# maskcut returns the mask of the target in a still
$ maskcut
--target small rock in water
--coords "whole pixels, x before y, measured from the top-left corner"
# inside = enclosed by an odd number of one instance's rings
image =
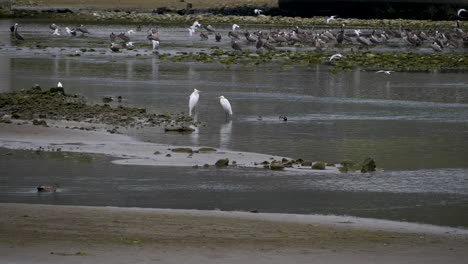
[[[325,170],[326,165],[325,162],[321,161],[317,161],[319,162],[315,162],[312,166],[312,169],[321,170]]]
[[[50,186],[40,185],[42,186],[38,186],[37,189],[38,192],[56,192],[57,187],[55,186]]]
[[[270,168],[272,170],[283,170],[285,166],[281,162],[277,161],[273,161],[272,163],[271,161]]]
[[[39,125],[46,126],[47,126],[47,122],[44,120],[40,120],[34,119],[32,123],[34,124],[32,125],[41,126]]]
[[[376,170],[376,165],[375,160],[369,157],[362,161],[361,166],[361,172],[364,173],[371,172]]]

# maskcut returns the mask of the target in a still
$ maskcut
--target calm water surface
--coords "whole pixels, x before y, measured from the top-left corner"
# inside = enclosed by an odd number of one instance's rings
[[[461,73],[396,73],[385,75],[357,70],[332,75],[326,65],[313,67],[272,65],[251,67],[210,64],[160,62],[156,55],[149,53],[140,57],[97,52],[71,58],[64,55],[82,47],[103,48],[110,31],[120,32],[131,28],[123,25],[90,25],[95,31],[91,36],[70,40],[66,35],[52,41],[46,25],[25,21],[22,25],[25,36],[32,38],[35,31],[41,42],[58,49],[39,52],[9,48],[11,44],[8,27],[12,21],[0,20],[0,41],[4,45],[0,52],[0,92],[29,88],[36,83],[44,87],[53,87],[60,80],[68,93],[81,93],[94,102],[100,102],[103,96],[123,96],[123,105],[145,107],[154,112],[187,112],[188,97],[194,88],[202,90],[196,118],[203,123],[194,134],[186,135],[164,133],[157,129],[129,130],[132,136],[145,141],[171,144],[205,146],[283,155],[288,157],[335,162],[345,159],[361,160],[368,156],[374,157],[383,171],[372,174],[313,175],[244,169],[208,170],[181,168],[123,166],[110,164],[108,158],[89,163],[78,163],[68,160],[40,158],[26,152],[16,152],[2,157],[0,164],[0,201],[33,202],[72,204],[237,210],[258,209],[269,212],[308,213],[331,213],[423,222],[468,227],[468,75]],[[175,52],[186,49],[206,49],[215,42],[200,42],[198,37],[190,39],[182,27],[163,27],[162,51]],[[52,195],[35,194],[35,185],[53,182],[61,184],[60,192]],[[232,121],[226,122],[217,98],[221,94],[230,100],[234,113]],[[280,122],[277,117],[282,114],[288,115],[288,122]],[[134,37],[144,43],[144,32]],[[228,47],[230,43],[226,40],[219,47]],[[2,150],[4,154],[12,151]]]

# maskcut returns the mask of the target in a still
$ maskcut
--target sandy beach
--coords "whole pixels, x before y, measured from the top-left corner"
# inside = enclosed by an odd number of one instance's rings
[[[468,255],[468,232],[464,230],[378,220],[327,216],[309,216],[211,211],[95,207],[14,204],[2,203],[0,207],[0,263],[183,263],[283,263],[290,261],[297,263],[437,263],[464,263]]]

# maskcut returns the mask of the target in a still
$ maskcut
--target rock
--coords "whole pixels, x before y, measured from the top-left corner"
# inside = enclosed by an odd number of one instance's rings
[[[165,129],[166,132],[192,132],[196,129],[191,128],[190,126],[184,125],[176,125],[172,124],[165,127]]]
[[[284,164],[278,161],[272,161],[270,165],[270,169],[273,170],[283,170],[285,166],[284,165]]]
[[[289,168],[293,167],[294,161],[290,160],[291,161],[283,162],[283,164],[284,166]]]
[[[190,148],[174,148],[173,147],[172,152],[183,153],[191,153],[194,151]]]
[[[113,101],[114,101],[112,97],[103,97],[102,100],[103,103],[109,103]]]
[[[157,151],[152,154],[156,155],[163,154],[159,151]]]
[[[171,157],[173,155],[169,154],[166,154],[166,157]]]
[[[303,161],[301,164],[301,166],[308,167],[308,166],[312,166],[312,162],[308,161]]]
[[[360,163],[361,171],[363,173],[371,172],[376,170],[376,165],[375,160],[369,157]]]
[[[198,148],[198,152],[213,152],[217,151],[215,148],[203,147],[199,149]]]
[[[53,87],[49,89],[49,93],[52,94],[60,94],[65,95],[64,88],[62,87]]]
[[[312,166],[312,169],[319,170],[325,170],[326,166],[325,162],[321,161],[319,161],[315,162]]]
[[[229,163],[229,159],[225,158],[226,159],[219,159],[215,164],[216,167],[219,168],[224,168],[228,167]]]
[[[32,123],[34,124],[32,125],[40,126],[38,125],[47,126],[47,124],[45,120],[40,120],[34,119]]]
[[[267,161],[264,161],[260,164],[264,165],[268,165],[271,164]]]
[[[204,163],[203,168],[209,168],[209,164],[205,164]]]

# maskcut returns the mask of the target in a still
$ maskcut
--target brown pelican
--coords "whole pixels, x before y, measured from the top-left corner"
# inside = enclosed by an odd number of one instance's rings
[[[111,41],[111,42],[115,42],[115,40],[117,36],[117,35],[112,32],[111,33],[109,36]]]
[[[215,38],[216,42],[220,42],[222,37],[220,33],[218,32],[216,33],[215,34]]]
[[[257,38],[256,40],[252,35],[252,34],[247,31],[245,34],[244,32],[245,36],[246,39],[248,41],[246,42],[253,43],[257,42]]]
[[[264,48],[270,51],[275,50],[277,49],[273,46],[273,45],[268,42],[265,42],[263,45]]]
[[[204,27],[207,31],[211,32],[215,32],[216,30],[210,25],[208,25]]]
[[[229,31],[228,33],[228,37],[230,37],[232,39],[240,39],[238,33],[233,31]]]
[[[83,36],[86,32],[87,33],[89,34],[89,32],[85,26],[81,24],[79,25],[74,29],[77,31],[82,33]]]
[[[202,32],[200,32],[200,36],[201,40],[208,40],[208,35],[206,33]]]
[[[242,51],[242,49],[238,43],[236,41],[232,40],[231,42],[231,46],[233,49],[238,51]]]
[[[442,50],[442,47],[436,42],[435,41],[430,45],[433,50],[439,52],[443,51]]]
[[[55,31],[58,27],[57,25],[53,23],[54,24],[49,25],[49,27],[50,29]]]
[[[127,36],[126,36],[124,32],[122,32],[116,36],[118,37],[125,42],[125,43],[130,41],[130,38]]]
[[[258,40],[256,44],[256,48],[259,49],[263,47],[267,41],[266,40],[262,38],[258,38]]]
[[[17,29],[18,27],[18,23],[15,23],[14,30],[14,34],[16,39],[19,40],[24,40],[24,38],[19,34]]]

